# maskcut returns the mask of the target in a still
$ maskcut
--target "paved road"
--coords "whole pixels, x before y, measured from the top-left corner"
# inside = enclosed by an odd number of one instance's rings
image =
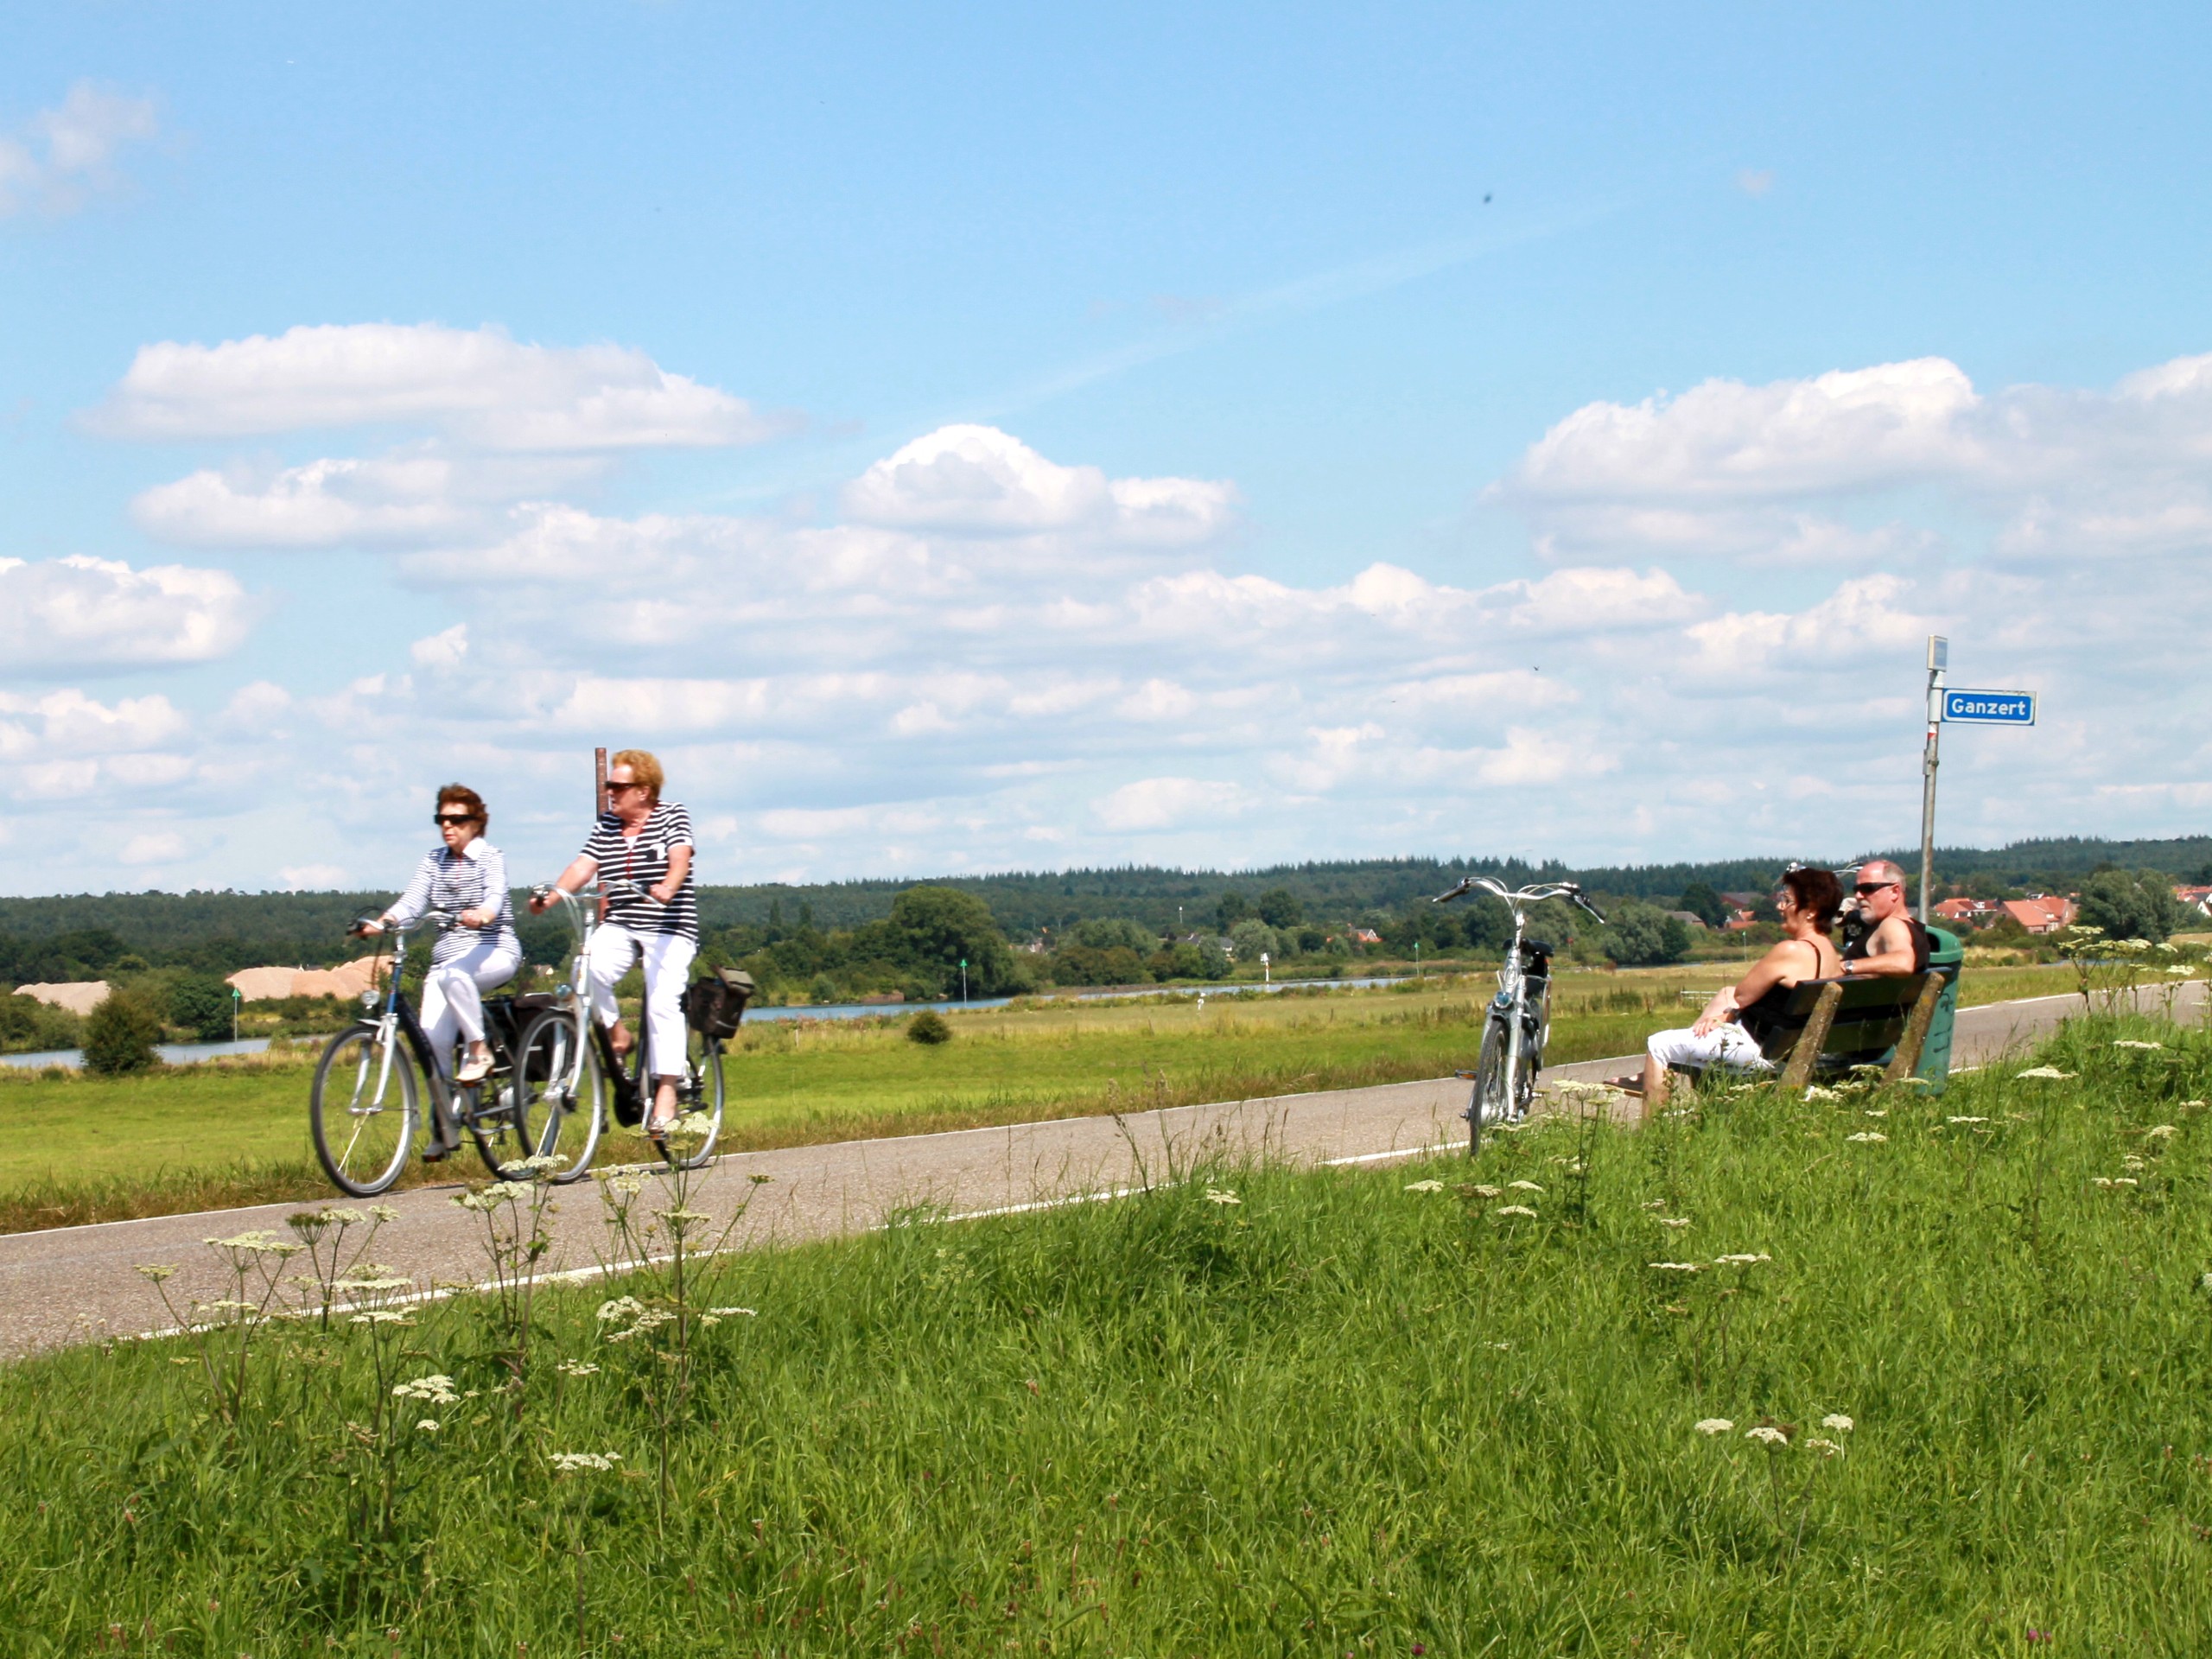
[[[721,1217],[750,1194],[751,1203],[732,1236],[738,1243],[797,1242],[866,1230],[906,1207],[927,1205],[955,1217],[992,1213],[1173,1179],[1211,1159],[1271,1158],[1342,1164],[1385,1160],[1460,1141],[1465,1084],[1444,1079],[1177,1109],[1116,1119],[1086,1118],[747,1154],[724,1158],[699,1185],[705,1208]],[[203,1239],[262,1228],[281,1230],[297,1203],[0,1236],[0,1359],[111,1333],[136,1333],[161,1322],[159,1306],[134,1266],[156,1262],[180,1265],[171,1292],[205,1299],[225,1294]],[[482,1278],[480,1220],[452,1205],[458,1186],[421,1188],[390,1197],[400,1217],[378,1239],[376,1257],[425,1284]],[[1954,1065],[1975,1065],[2031,1041],[2077,1006],[2071,997],[2050,997],[1966,1010],[1958,1018]],[[591,1269],[602,1236],[598,1195],[588,1184],[562,1198],[550,1271]],[[1604,1078],[1638,1063],[1621,1057],[1549,1069],[1544,1080]],[[2196,984],[2188,1007],[2202,1007],[2203,984]]]

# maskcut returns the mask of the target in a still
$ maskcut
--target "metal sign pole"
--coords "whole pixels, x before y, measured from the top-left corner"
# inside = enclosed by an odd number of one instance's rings
[[[1943,713],[1942,693],[1948,664],[1948,641],[1943,636],[1929,636],[1928,645],[1927,727],[1923,760],[1923,793],[1921,870],[1917,911],[1919,919],[1924,927],[1929,918],[1933,872],[1934,823],[1939,753],[1939,738]]]
[[[608,810],[607,788],[608,773],[607,748],[599,746],[594,752],[594,818],[604,816]]]

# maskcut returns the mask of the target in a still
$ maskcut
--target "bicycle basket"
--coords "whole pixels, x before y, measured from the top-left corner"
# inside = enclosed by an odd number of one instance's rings
[[[745,1008],[756,990],[752,976],[741,969],[719,969],[692,982],[683,995],[682,1004],[688,1025],[703,1035],[724,1041],[737,1033]]]

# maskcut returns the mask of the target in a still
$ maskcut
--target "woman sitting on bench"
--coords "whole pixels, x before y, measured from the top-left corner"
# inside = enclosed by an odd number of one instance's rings
[[[1805,981],[1836,977],[1842,972],[1841,957],[1827,935],[1841,906],[1841,887],[1830,870],[1800,868],[1785,872],[1774,898],[1785,934],[1735,985],[1718,990],[1692,1027],[1658,1033],[1649,1038],[1643,1077],[1616,1079],[1617,1086],[1642,1093],[1647,1116],[1663,1105],[1672,1067],[1697,1070],[1716,1065],[1735,1072],[1757,1072],[1772,1069],[1761,1052],[1762,1014],[1780,1009],[1794,988]]]

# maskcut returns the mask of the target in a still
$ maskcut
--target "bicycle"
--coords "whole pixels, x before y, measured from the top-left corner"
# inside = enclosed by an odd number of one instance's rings
[[[556,1182],[574,1182],[588,1170],[605,1127],[610,1099],[615,1120],[627,1128],[645,1121],[652,1109],[657,1067],[651,1052],[651,1021],[640,1015],[633,1045],[626,1055],[615,1052],[609,1031],[591,1015],[591,944],[601,925],[596,900],[602,892],[645,890],[620,880],[606,880],[572,893],[550,885],[531,889],[533,899],[560,900],[577,940],[571,980],[560,989],[556,1005],[533,1020],[524,1031],[518,1051],[528,1058],[517,1100],[525,1124],[534,1124],[537,1153],[566,1160],[550,1177]],[[677,1089],[677,1116],[706,1118],[704,1134],[647,1137],[660,1156],[673,1167],[696,1169],[712,1159],[721,1126],[725,1100],[721,1039],[686,1021],[686,1049]]]
[[[1479,889],[1506,903],[1514,923],[1513,939],[1498,976],[1500,988],[1489,1004],[1475,1071],[1454,1074],[1474,1084],[1471,1101],[1464,1116],[1469,1124],[1471,1157],[1478,1152],[1484,1124],[1524,1117],[1530,1109],[1548,1034],[1551,944],[1526,938],[1527,906],[1549,899],[1567,898],[1605,925],[1605,920],[1574,882],[1558,882],[1510,891],[1489,877],[1469,876],[1431,902],[1440,906]]]
[[[406,938],[426,925],[442,931],[458,925],[455,912],[435,908],[378,938],[378,961],[381,965],[384,936],[392,942],[391,968],[385,990],[363,994],[366,1014],[327,1045],[313,1077],[309,1104],[311,1135],[319,1160],[334,1184],[350,1196],[372,1197],[391,1188],[403,1171],[427,1104],[433,1141],[425,1160],[441,1159],[457,1148],[465,1128],[495,1178],[533,1153],[516,1084],[514,1032],[531,998],[484,997],[486,1037],[493,1051],[494,1070],[480,1084],[454,1087],[434,1058],[431,1045],[401,983]],[[359,934],[371,918],[364,917],[349,931]]]

